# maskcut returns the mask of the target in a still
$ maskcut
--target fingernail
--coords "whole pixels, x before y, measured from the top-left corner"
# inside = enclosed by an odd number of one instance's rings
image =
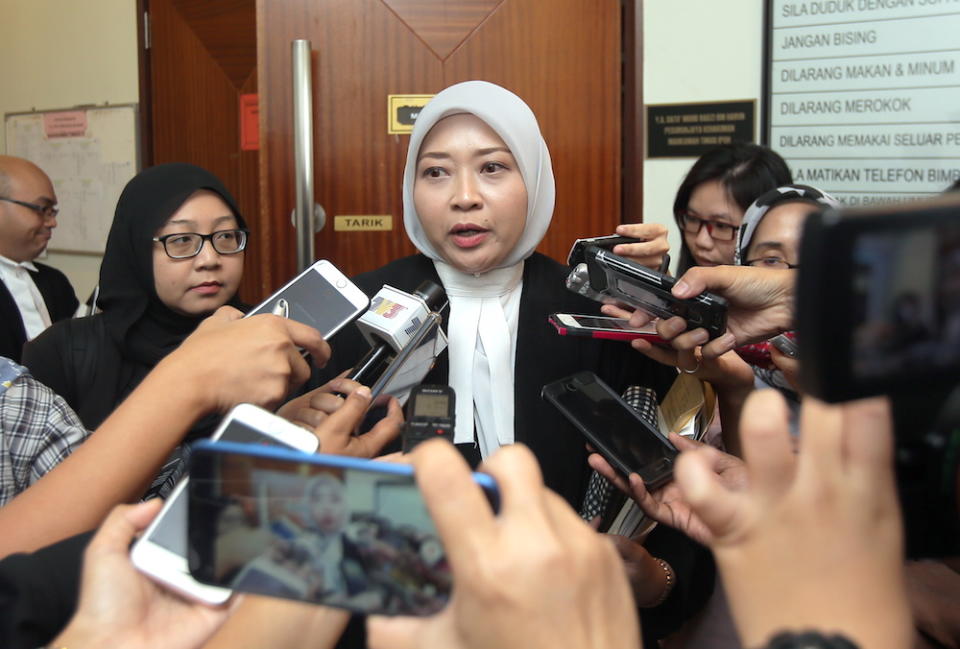
[[[672,319],[663,323],[663,326],[667,329],[667,333],[672,337],[677,335],[686,330],[686,323],[681,320],[672,320]]]
[[[621,224],[617,226],[615,232],[618,234],[622,234],[625,229],[625,226]]]
[[[702,329],[694,331],[691,335],[691,339],[694,344],[701,345],[706,343],[709,338],[709,333]]]
[[[674,286],[672,292],[675,296],[680,297],[686,297],[688,292],[690,291],[690,287],[684,280],[678,280]]]
[[[370,388],[366,386],[361,386],[355,390],[355,394],[365,399],[369,399],[371,395]]]
[[[736,337],[732,333],[728,332],[719,338],[719,343],[728,349],[732,349],[736,344]]]

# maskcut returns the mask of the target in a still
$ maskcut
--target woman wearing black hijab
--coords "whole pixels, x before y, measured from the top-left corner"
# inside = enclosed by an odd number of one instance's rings
[[[176,348],[208,314],[225,304],[236,305],[236,294],[243,268],[243,252],[247,235],[244,221],[231,194],[213,174],[190,164],[174,163],[147,168],[129,182],[119,198],[100,270],[99,314],[57,323],[24,347],[23,362],[35,377],[66,399],[88,429],[95,429],[163,357]],[[213,422],[201,423],[194,432],[200,435]]]

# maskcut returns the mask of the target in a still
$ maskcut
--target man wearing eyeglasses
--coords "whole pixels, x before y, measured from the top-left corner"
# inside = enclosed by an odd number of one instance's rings
[[[58,270],[33,261],[47,246],[53,229],[57,224],[56,218],[58,210],[55,193],[50,179],[39,167],[24,159],[0,155],[0,355],[20,362],[22,345],[40,333],[52,323],[72,316],[78,305],[76,295],[66,276]]]

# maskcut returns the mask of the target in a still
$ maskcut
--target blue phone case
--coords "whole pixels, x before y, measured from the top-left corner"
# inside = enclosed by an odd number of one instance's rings
[[[224,441],[213,441],[204,439],[193,444],[191,452],[204,451],[212,451],[218,453],[232,453],[283,460],[309,463],[321,466],[368,471],[389,475],[406,476],[414,476],[414,471],[412,465],[320,453],[306,453],[295,449],[273,446]],[[483,488],[495,513],[499,511],[499,492],[495,481],[487,474],[474,472],[473,477],[476,483]]]

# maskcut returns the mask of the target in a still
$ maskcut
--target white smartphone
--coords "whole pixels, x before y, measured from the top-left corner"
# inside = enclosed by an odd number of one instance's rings
[[[279,314],[315,328],[327,339],[368,309],[370,302],[368,296],[350,281],[343,273],[327,260],[320,260],[294,278],[265,301],[247,313],[246,317],[262,313]]]
[[[138,569],[167,586],[188,597],[211,604],[221,604],[229,598],[232,591],[199,583],[190,576],[187,560],[187,481],[185,477],[172,491],[160,512],[131,550],[131,560]],[[313,433],[252,404],[240,404],[228,413],[210,439],[217,440],[289,447],[308,453],[316,452],[319,441]]]

